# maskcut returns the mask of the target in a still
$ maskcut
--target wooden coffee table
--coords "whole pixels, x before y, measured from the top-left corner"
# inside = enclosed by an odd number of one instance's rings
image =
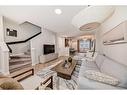
[[[73,60],[71,65],[67,68],[63,67],[64,62],[62,62],[53,68],[51,69],[57,72],[57,76],[59,76],[65,79],[70,80],[71,78],[71,76],[73,72],[76,65],[76,61],[74,60]]]

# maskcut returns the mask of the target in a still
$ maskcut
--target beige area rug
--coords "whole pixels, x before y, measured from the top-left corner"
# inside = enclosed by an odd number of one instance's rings
[[[71,80],[67,80],[62,78],[58,76],[55,77],[55,82],[56,80],[55,84],[56,82],[56,90],[73,90],[77,89],[78,82],[77,84],[78,76],[79,72],[82,61],[80,60],[78,60],[76,66],[72,75]],[[47,76],[51,73],[50,72],[42,70],[43,71],[40,71],[36,74],[41,77]],[[51,71],[50,69],[49,71]]]

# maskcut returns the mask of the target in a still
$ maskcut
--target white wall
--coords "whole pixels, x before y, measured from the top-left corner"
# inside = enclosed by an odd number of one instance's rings
[[[20,30],[19,24],[9,19],[4,17],[4,32],[5,40],[6,42],[19,41],[23,39],[22,36],[23,38],[23,32],[20,32],[21,28]],[[17,37],[7,36],[6,33],[6,28],[13,29],[17,30]]]
[[[127,66],[127,56],[126,58],[127,54],[127,44],[123,44],[109,45],[105,45],[105,46],[101,43],[102,44],[102,48],[101,48],[103,53],[104,53],[111,58],[123,64],[126,64]],[[102,24],[101,31],[101,38],[102,36],[102,35],[110,30],[122,22],[126,20],[127,20],[127,6],[121,6],[117,7],[114,14],[107,20]]]
[[[35,38],[31,39],[31,48],[34,48],[35,50],[35,56],[36,60],[35,58],[35,63],[39,63],[39,56],[43,55],[43,45],[46,44],[51,44],[55,45],[55,49],[56,48],[55,52],[57,53],[57,48],[56,44],[57,45],[56,41],[56,37],[57,37],[55,33],[47,29],[42,29],[42,33]]]
[[[73,40],[71,44],[71,48],[75,48],[73,49],[78,50],[77,46],[78,48],[78,41],[77,40]]]
[[[3,16],[0,16],[0,42],[3,42],[4,40],[4,33],[3,30],[4,32],[3,23]]]
[[[39,27],[30,23],[26,22],[27,23],[18,24],[18,23],[14,21],[4,17],[4,32],[5,42],[9,42],[20,41],[25,40],[30,37],[40,32],[41,32],[41,27]],[[11,47],[13,55],[14,54],[25,52],[29,49],[30,49],[30,43],[28,42],[24,43],[17,44],[9,45]],[[17,30],[17,37],[7,36],[6,33],[6,28]]]
[[[36,26],[31,24],[32,23],[26,23],[28,22],[20,24],[10,19],[4,17],[4,25],[5,37],[5,41],[8,42],[17,41],[21,41],[26,39],[32,36],[37,33],[41,32],[41,27]],[[13,29],[17,30],[17,37],[7,36],[6,33],[6,28]]]
[[[6,75],[7,74],[8,76],[9,72],[9,51],[5,43],[6,42],[0,42],[0,72]]]
[[[20,38],[22,39],[26,39],[40,32],[41,32],[41,27],[34,25],[33,24],[28,22],[25,22],[19,25],[21,30],[20,29],[21,33],[22,31],[23,37]]]
[[[0,16],[0,72],[6,75],[7,74],[8,76],[9,72],[9,52],[7,47],[4,41],[4,29],[3,25],[4,27],[3,22],[3,16]]]
[[[95,50],[96,52],[100,52],[101,54],[102,50],[102,34],[101,36],[102,31],[99,27],[98,31],[96,31],[95,36],[96,42],[95,46]]]
[[[65,38],[63,37],[57,37],[58,49],[59,56],[69,56],[69,47],[65,47]]]
[[[27,42],[18,44],[15,44],[9,45],[12,50],[12,54],[17,54],[27,52],[29,49],[30,51],[30,41]]]

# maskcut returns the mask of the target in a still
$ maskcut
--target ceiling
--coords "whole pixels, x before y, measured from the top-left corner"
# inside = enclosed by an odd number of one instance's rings
[[[72,19],[78,12],[87,7],[88,6],[0,6],[0,14],[6,17],[19,23],[19,24],[25,21],[28,21],[39,26],[46,28],[55,32],[59,34],[60,35],[69,37],[72,36],[80,35],[85,33],[89,33],[84,31],[79,31],[79,29],[75,27],[70,23],[72,23]],[[53,10],[58,8],[62,10],[62,14],[58,15],[56,15]]]

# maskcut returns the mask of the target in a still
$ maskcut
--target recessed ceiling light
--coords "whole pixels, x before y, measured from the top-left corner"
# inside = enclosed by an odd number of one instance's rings
[[[61,9],[55,9],[54,12],[59,15],[62,13]]]

